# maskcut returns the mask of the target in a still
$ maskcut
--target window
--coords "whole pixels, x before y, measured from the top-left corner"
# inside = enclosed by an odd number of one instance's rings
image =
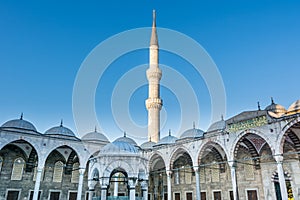
[[[25,164],[25,162],[23,158],[19,158],[15,159],[15,160],[13,164],[13,167],[11,176],[11,180],[22,180],[23,171]]]
[[[34,195],[34,191],[30,191],[29,198],[29,200],[32,200]],[[38,200],[42,199],[41,198],[41,191],[39,191],[38,196]]]
[[[49,200],[59,200],[60,198],[60,192],[50,192],[50,196]]]
[[[257,195],[257,191],[255,190],[247,190],[247,199],[250,200],[258,200]]]
[[[76,200],[77,198],[77,192],[69,192],[69,200]]]
[[[230,200],[234,200],[234,198],[233,191],[229,191],[229,194]]]
[[[186,200],[193,200],[193,197],[192,192],[187,192],[186,195]]]
[[[78,163],[74,163],[73,166],[72,172],[71,183],[78,183],[79,181],[79,163],[77,162]]]
[[[180,193],[175,193],[175,200],[180,200]]]
[[[7,191],[7,195],[6,199],[9,200],[18,200],[19,198],[20,191],[18,190],[9,190]]]
[[[213,199],[216,200],[221,200],[221,191],[214,191],[213,194]]]
[[[60,182],[62,181],[63,167],[63,163],[60,161],[59,161],[55,163],[53,175],[53,182]]]
[[[246,163],[244,167],[245,175],[244,175],[246,179],[254,179],[254,175],[253,162],[252,160],[246,160],[245,163]]]
[[[201,192],[201,200],[206,200],[206,192]]]

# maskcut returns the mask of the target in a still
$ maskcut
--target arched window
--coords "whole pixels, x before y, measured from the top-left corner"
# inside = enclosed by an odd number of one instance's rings
[[[20,158],[15,159],[13,165],[12,173],[11,176],[11,180],[22,180],[23,171],[25,164],[25,162],[23,158],[19,157]]]
[[[3,163],[3,159],[0,155],[0,174],[1,176],[1,171]]]
[[[78,183],[79,179],[79,163],[78,162],[73,164],[72,172],[71,183]]]
[[[62,181],[63,169],[63,162],[59,161],[55,163],[54,167],[53,178],[53,182],[60,182]]]

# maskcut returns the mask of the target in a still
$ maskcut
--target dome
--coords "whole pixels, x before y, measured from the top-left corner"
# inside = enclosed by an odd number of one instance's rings
[[[271,104],[264,109],[267,111],[272,112],[276,114],[277,115],[282,115],[286,113],[286,109],[281,105],[274,103],[273,98],[271,100]]]
[[[105,135],[101,133],[97,132],[97,130],[94,131],[86,134],[81,138],[81,140],[86,141],[98,141],[105,142],[109,142],[109,141]]]
[[[300,100],[298,100],[295,102],[289,107],[287,112],[289,113],[287,114],[294,114],[300,111]]]
[[[138,148],[131,144],[127,142],[117,141],[115,141],[106,145],[101,149],[99,154],[114,154],[127,153],[131,153],[133,154],[138,153]]]
[[[223,130],[226,128],[226,123],[223,118],[221,120],[214,123],[208,128],[207,132],[213,132]]]
[[[118,142],[125,142],[130,144],[134,146],[138,146],[136,142],[132,139],[126,136],[126,133],[124,133],[124,136],[116,139],[115,141]]]
[[[174,136],[172,136],[169,132],[169,135],[164,137],[158,141],[157,145],[160,145],[171,144],[175,143],[178,138]]]
[[[201,129],[191,128],[193,129],[186,130],[180,137],[180,139],[189,138],[199,138],[203,137],[204,131],[200,130]]]
[[[49,129],[45,132],[45,135],[58,136],[59,136],[76,137],[75,135],[70,129],[63,126],[62,121],[60,125],[61,126],[57,126]]]
[[[1,127],[4,128],[15,128],[27,130],[37,132],[37,131],[33,124],[25,120],[23,120],[23,116],[22,114],[20,119],[16,119],[5,122]]]
[[[151,141],[148,141],[146,142],[140,145],[142,146],[139,146],[143,149],[152,149],[155,144],[156,146],[156,143]]]

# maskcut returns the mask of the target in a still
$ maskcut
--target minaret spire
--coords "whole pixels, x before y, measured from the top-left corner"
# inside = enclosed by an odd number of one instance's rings
[[[152,45],[157,45],[158,47],[158,40],[156,28],[156,12],[157,11],[153,10],[153,17],[152,30],[150,43],[150,47]]]
[[[151,37],[150,41],[149,56],[149,67],[146,73],[149,84],[148,94],[148,98],[145,103],[146,103],[146,107],[148,111],[148,141],[158,142],[160,138],[160,111],[162,107],[162,101],[160,98],[160,82],[162,75],[161,69],[159,67],[159,57],[158,52],[159,52],[157,35],[156,28],[156,14],[153,10],[153,20]]]

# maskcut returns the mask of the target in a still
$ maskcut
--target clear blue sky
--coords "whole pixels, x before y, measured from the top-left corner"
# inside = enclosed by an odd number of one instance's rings
[[[72,114],[72,96],[73,84],[81,64],[87,55],[102,41],[113,35],[126,30],[142,27],[151,26],[152,10],[157,9],[157,26],[179,31],[193,38],[205,48],[217,65],[224,82],[227,98],[227,118],[246,110],[253,110],[257,108],[256,102],[260,100],[262,108],[270,104],[270,96],[274,97],[276,103],[281,104],[287,108],[299,98],[300,48],[300,1],[279,1],[263,0],[241,1],[219,1],[215,0],[199,1],[161,1],[157,0],[113,1],[11,1],[0,1],[0,63],[1,71],[0,88],[1,92],[0,105],[0,123],[19,117],[20,113],[24,111],[24,117],[35,125],[39,131],[43,132],[52,126],[59,125],[60,119],[64,118],[64,124],[76,132]],[[122,57],[114,62],[104,77],[105,87],[99,86],[99,90],[103,87],[106,91],[105,95],[109,97],[117,79],[108,77],[120,77],[133,66],[144,64],[148,62],[148,50],[142,50]],[[138,124],[143,125],[147,123],[147,113],[144,107],[144,101],[147,96],[147,86],[138,89],[131,98],[129,108],[133,119]],[[209,125],[209,114],[210,98],[203,80],[197,76],[191,78],[191,85],[198,81],[200,85],[196,92],[202,107],[201,118],[197,125],[205,131]],[[169,90],[163,89],[162,94],[170,121],[162,132],[163,136],[167,134],[167,129],[176,129],[179,117],[176,100]],[[108,109],[101,109],[101,94],[96,95],[96,107],[97,113],[107,128],[104,132],[111,140],[118,136],[122,135],[122,131],[115,127]],[[188,64],[179,58],[163,51],[160,58],[162,63],[179,69]],[[119,70],[121,66],[126,66],[123,70]],[[88,128],[92,131],[93,127]]]

